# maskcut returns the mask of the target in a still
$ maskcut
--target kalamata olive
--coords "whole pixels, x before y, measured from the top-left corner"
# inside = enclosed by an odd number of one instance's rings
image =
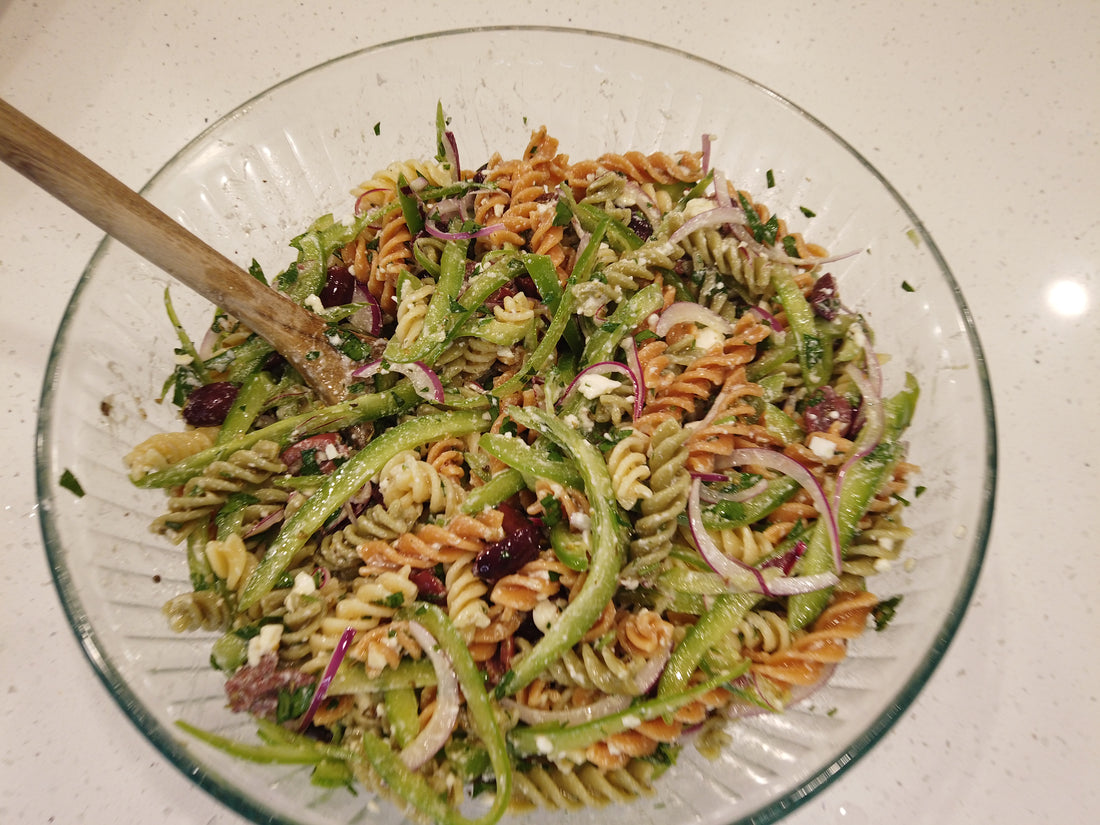
[[[808,432],[826,432],[838,424],[837,435],[846,436],[850,431],[853,419],[853,410],[848,401],[842,396],[837,394],[831,386],[825,385],[812,405],[805,409],[803,415],[804,429]]]
[[[328,270],[326,282],[319,294],[319,299],[325,308],[344,305],[352,302],[354,295],[355,279],[346,267],[336,266]]]
[[[841,309],[841,305],[836,283],[831,273],[825,273],[815,283],[811,290],[808,300],[815,313],[820,317],[831,322],[836,318]]]
[[[542,537],[539,528],[523,513],[505,502],[497,508],[503,513],[503,526],[504,538],[500,541],[490,544],[474,558],[473,567],[475,575],[487,582],[494,582],[507,575],[514,573],[538,556]]]
[[[422,569],[410,574],[409,579],[418,588],[418,599],[438,604],[445,604],[447,591],[445,585],[434,573],[431,569]]]
[[[230,382],[215,382],[195,388],[187,398],[182,411],[184,419],[193,426],[198,427],[220,426],[224,421],[238,393],[238,387]]]
[[[653,232],[653,228],[646,216],[639,210],[635,209],[631,211],[631,215],[628,226],[642,241],[648,240],[651,236]]]

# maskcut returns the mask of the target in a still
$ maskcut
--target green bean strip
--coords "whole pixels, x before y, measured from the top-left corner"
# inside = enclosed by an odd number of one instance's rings
[[[545,479],[580,490],[583,486],[582,476],[570,462],[558,461],[519,438],[501,434],[486,434],[479,439],[479,445],[484,451],[527,476]]]
[[[397,668],[385,668],[376,676],[368,676],[362,664],[345,660],[340,666],[329,688],[329,695],[361,694],[378,693],[406,687],[426,687],[437,683],[433,665],[426,657],[419,660],[402,659]]]
[[[588,280],[595,265],[597,251],[608,226],[602,222],[592,233],[585,248],[578,257],[556,312],[552,316],[551,322],[542,339],[534,351],[528,355],[521,368],[514,376],[494,389],[492,394],[497,397],[504,397],[520,389],[530,375],[543,368],[557,348],[558,343],[573,315],[576,304],[576,299],[571,286]]]
[[[663,304],[662,288],[656,284],[650,284],[619,304],[603,324],[589,336],[583,359],[583,366],[590,366],[596,363],[613,360],[613,355],[620,342],[648,317],[659,310]]]
[[[574,214],[585,231],[594,232],[602,222],[607,221],[607,241],[610,247],[620,254],[640,248],[643,244],[642,239],[624,223],[616,219],[604,210],[592,204],[582,203],[572,205]]]
[[[258,371],[248,376],[242,384],[217,436],[216,444],[222,444],[236,440],[246,434],[274,391],[275,384],[268,372]]]
[[[241,742],[198,728],[182,720],[177,720],[175,724],[181,729],[199,740],[232,756],[263,764],[315,764],[332,759],[341,761],[354,760],[358,757],[354,752],[285,731],[286,736],[277,736],[276,741],[258,745]],[[265,730],[261,719],[261,733]]]
[[[419,730],[419,711],[418,700],[414,688],[410,686],[404,686],[389,689],[383,692],[383,701],[393,737],[399,747],[403,748],[413,740]]]
[[[460,507],[461,511],[469,515],[475,515],[506,500],[527,486],[522,474],[517,470],[509,468],[493,477],[490,481],[470,492]]]
[[[832,373],[832,339],[822,336],[816,325],[812,309],[796,283],[790,268],[776,265],[773,269],[772,280],[776,290],[776,296],[784,308],[790,328],[793,332],[806,387],[812,391],[826,383]]]
[[[164,291],[164,301],[166,312],[179,340],[181,351],[191,359],[191,365],[199,379],[205,384],[210,382],[210,376],[191,339],[184,328],[179,319],[170,296],[170,290],[166,287]]]
[[[465,265],[468,240],[448,241],[443,250],[440,263],[440,274],[426,312],[422,330],[409,348],[403,348],[395,337],[384,352],[387,359],[401,362],[420,361],[430,367],[442,350],[439,346],[445,339],[455,320],[452,303],[457,297],[465,279]]]
[[[704,507],[703,512],[704,525],[709,529],[736,529],[750,525],[764,518],[797,493],[800,488],[800,484],[789,476],[780,476],[768,482],[766,489],[752,498],[742,502],[724,501]],[[687,524],[685,514],[682,521]]]
[[[388,789],[440,825],[491,825],[501,818],[509,805],[512,793],[512,764],[506,741],[498,723],[495,711],[485,690],[482,674],[473,660],[462,636],[444,612],[435,606],[419,603],[399,611],[396,619],[418,621],[434,636],[441,650],[450,658],[466,703],[466,712],[473,730],[487,750],[497,786],[491,806],[482,816],[473,819],[463,816],[445,797],[438,794],[421,774],[411,771],[385,741],[368,731],[363,735],[363,750]]]
[[[634,704],[620,712],[572,726],[544,725],[514,728],[509,735],[509,741],[514,751],[520,756],[553,755],[582,749],[615,735],[632,729],[642,722],[654,720],[672,713],[702,695],[734,680],[748,670],[750,662],[746,660],[733,670],[685,690]]]
[[[903,446],[897,438],[910,422],[919,392],[915,378],[907,374],[905,387],[884,403],[886,426],[883,438],[875,449],[848,469],[843,484],[836,514],[842,552],[848,547],[871,500],[883,486],[903,452]],[[796,565],[795,572],[799,575],[811,575],[833,570],[834,563],[827,530],[820,520],[814,526],[805,552]],[[818,617],[828,603],[832,593],[830,588],[809,593],[790,596],[788,600],[788,624],[793,629],[805,628]]]
[[[509,407],[508,414],[517,422],[531,429],[536,429],[559,445],[574,461],[584,481],[584,490],[591,507],[591,534],[593,542],[588,574],[583,585],[549,630],[501,681],[496,690],[498,697],[518,691],[544,672],[547,666],[575,644],[590,629],[613,596],[618,586],[618,575],[625,561],[627,540],[624,517],[617,505],[609,472],[602,454],[580,434],[553,415],[537,408]]]
[[[450,435],[460,436],[486,429],[489,424],[479,412],[449,412],[437,415],[416,418],[395,426],[375,438],[365,447],[325,478],[320,487],[284,525],[240,593],[239,610],[245,611],[273,588],[275,582],[309,538],[322,526],[326,519],[369,480],[378,474],[387,461],[399,452]]]
[[[762,597],[760,594],[748,593],[726,594],[715,597],[713,604],[688,631],[686,636],[673,651],[658,684],[657,697],[665,697],[678,694],[685,690],[691,678],[708,652],[719,645]]]
[[[188,457],[162,470],[156,470],[132,482],[139,488],[164,488],[176,486],[199,474],[213,462],[226,459],[238,450],[252,448],[258,441],[269,440],[283,445],[291,438],[344,427],[394,414],[421,400],[409,382],[403,381],[391,389],[384,392],[363,395],[334,405],[287,418],[229,441],[219,444]]]
[[[750,381],[759,383],[763,379],[771,374],[784,364],[796,358],[799,353],[793,336],[786,336],[783,342],[763,352],[761,356],[747,367],[746,376]]]
[[[563,293],[556,270],[549,256],[524,253],[521,258],[539,293],[552,316],[558,309]],[[575,318],[571,318],[566,325],[562,335],[571,350],[578,355],[583,349],[583,339]]]

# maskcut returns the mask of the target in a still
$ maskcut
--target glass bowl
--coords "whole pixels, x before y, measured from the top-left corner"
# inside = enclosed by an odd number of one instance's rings
[[[184,148],[147,184],[144,195],[232,259],[277,273],[294,258],[286,243],[319,214],[351,215],[351,187],[394,160],[434,155],[434,113],[440,100],[451,117],[465,167],[523,149],[532,129],[544,123],[575,160],[625,148],[669,151],[700,148],[703,134],[714,135],[711,164],[790,221],[790,228],[834,251],[868,250],[833,267],[847,304],[862,310],[877,333],[877,349],[892,356],[884,371],[888,392],[907,369],[917,375],[923,394],[908,438],[924,492],[906,512],[915,535],[906,545],[906,559],[879,578],[878,592],[904,595],[903,607],[885,632],[863,634],[825,689],[782,715],[759,715],[731,726],[732,743],[712,762],[687,749],[650,796],[628,804],[637,823],[765,823],[782,817],[868,753],[923,688],[958,627],[975,584],[988,537],[995,480],[995,431],[990,389],[978,339],[958,286],[916,214],[862,156],[808,113],[740,74],[673,49],[603,33],[543,28],[492,28],[445,32],[378,45],[323,64],[275,86],[220,120]],[[173,409],[154,401],[172,367],[175,338],[162,304],[167,277],[115,242],[105,240],[75,289],[52,350],[45,381],[38,435],[38,485],[46,550],[64,607],[89,660],[118,703],[150,741],[189,778],[238,812],[257,821],[297,823],[391,822],[402,818],[395,808],[367,793],[315,789],[302,768],[263,766],[232,759],[184,736],[173,724],[180,717],[206,729],[231,730],[241,722],[226,710],[221,676],[208,665],[211,635],[174,635],[160,611],[167,598],[188,589],[183,553],[147,528],[164,504],[160,492],[138,490],[129,483],[121,458],[136,442],[158,430],[179,428]],[[201,330],[211,317],[207,303],[176,285],[172,295],[185,328]],[[539,811],[509,818],[538,824],[561,821],[561,812]],[[568,814],[577,823],[603,822],[608,809],[586,809]],[[78,498],[58,484],[69,469],[87,493]]]

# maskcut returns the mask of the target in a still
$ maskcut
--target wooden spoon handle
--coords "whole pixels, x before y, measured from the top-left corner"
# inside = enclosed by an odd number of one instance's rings
[[[324,320],[257,280],[76,150],[0,98],[0,159],[138,254],[246,324],[283,355],[328,404],[346,397],[347,361],[326,341]]]

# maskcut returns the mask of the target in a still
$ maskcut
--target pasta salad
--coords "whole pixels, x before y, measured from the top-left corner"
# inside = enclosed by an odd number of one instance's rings
[[[517,157],[492,156],[476,170],[461,166],[457,143],[440,110],[434,158],[394,162],[357,187],[350,221],[321,217],[291,242],[298,255],[270,284],[325,319],[330,341],[347,358],[347,397],[327,406],[265,341],[221,311],[195,341],[179,326],[178,364],[163,393],[180,407],[184,428],[147,438],[126,457],[134,484],[167,492],[167,504],[151,527],[183,548],[193,588],[164,605],[174,631],[218,631],[210,662],[225,674],[228,706],[257,720],[258,745],[179,723],[188,733],[245,759],[312,765],[312,781],[327,787],[364,785],[439,823],[494,822],[509,810],[607,803],[646,794],[685,746],[713,756],[724,744],[723,728],[744,715],[781,712],[826,682],[853,638],[888,621],[897,600],[875,596],[868,581],[899,555],[909,532],[901,516],[910,475],[903,438],[918,399],[915,379],[886,395],[871,329],[840,297],[829,256],[709,165],[709,146],[674,154],[627,151],[574,162],[541,127]]]

